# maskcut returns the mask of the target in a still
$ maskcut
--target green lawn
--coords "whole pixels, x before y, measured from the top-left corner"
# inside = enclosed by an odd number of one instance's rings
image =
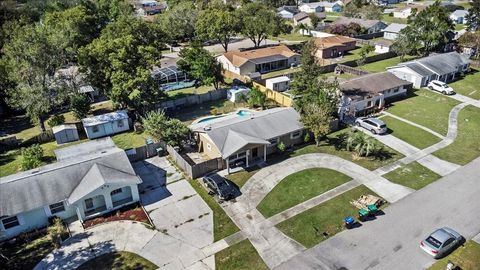
[[[227,175],[226,178],[234,183],[240,188],[257,172],[261,169],[257,166],[254,166],[247,168],[244,170]]]
[[[267,195],[260,203],[257,208],[266,218],[270,217],[303,202],[334,188],[351,180],[349,176],[343,174],[337,171],[325,168],[313,168],[304,170],[291,174],[280,181]]]
[[[462,78],[454,82],[449,84],[457,93],[467,96],[474,99],[480,100],[480,92],[479,85],[478,85],[480,81],[480,73],[477,69],[472,69],[472,72],[469,73]]]
[[[289,41],[297,41],[301,42],[310,40],[313,37],[303,35],[297,32],[291,32],[293,33],[286,34],[282,34],[272,38],[273,40],[284,41],[282,40]]]
[[[348,216],[358,217],[358,209],[349,203],[350,201],[357,199],[362,195],[368,195],[366,194],[376,195],[373,191],[362,185],[361,185],[329,200],[280,223],[276,226],[285,234],[308,248],[310,248],[330,237],[338,233],[344,229],[343,219]]]
[[[417,162],[412,162],[386,174],[383,177],[395,183],[405,186],[409,187],[416,190],[420,189],[433,182],[439,179],[441,176],[423,166]]]
[[[214,241],[220,240],[234,233],[239,231],[238,227],[234,224],[230,218],[215,200],[212,196],[210,196],[206,190],[202,185],[199,180],[188,180],[192,186],[208,205],[213,212],[214,228]]]
[[[451,261],[462,269],[467,270],[476,270],[480,269],[480,244],[479,244],[471,240],[468,241],[462,246],[446,257],[440,260],[430,267],[428,270],[442,270],[446,269],[446,266],[449,261]]]
[[[360,67],[363,70],[368,71],[372,73],[382,72],[386,71],[386,68],[389,67],[397,65],[401,62],[400,57],[396,57],[390,58],[379,61],[368,63]],[[405,59],[411,59],[409,57]]]
[[[209,86],[202,86],[195,88],[196,87],[191,87],[167,92],[167,96],[172,99],[180,98],[186,96],[197,94],[201,94],[206,93],[215,89],[214,88],[212,85],[207,85]]]
[[[125,251],[120,251],[118,252],[108,253],[97,257],[81,265],[76,269],[79,270],[130,270],[134,269],[151,270],[157,269],[159,267],[154,264],[148,260],[134,253],[129,252]]]
[[[407,24],[408,22],[409,21],[405,18],[396,18],[387,14],[383,14],[381,20],[382,21],[388,23],[392,23]]]
[[[258,253],[248,239],[246,239],[219,252],[215,254],[215,259],[216,269],[221,270],[267,270],[269,269],[258,254]]]
[[[392,135],[420,149],[425,148],[441,141],[440,138],[424,130],[392,117],[388,116],[385,116],[381,118],[387,125],[388,129],[392,132]]]
[[[126,149],[135,148],[145,145],[145,139],[149,138],[149,136],[145,133],[137,133],[133,131],[129,131],[127,132],[126,132],[114,135],[111,137],[116,146],[122,149]]]
[[[480,108],[468,106],[461,110],[458,116],[458,133],[454,142],[448,146],[440,150],[433,153],[436,156],[447,161],[461,165],[465,165],[479,156],[480,156],[480,139],[479,135],[480,127]]]
[[[180,120],[188,124],[197,119],[201,117],[232,112],[242,108],[249,106],[245,103],[234,103],[228,100],[215,100],[217,101],[208,102],[200,104],[180,110],[173,112],[171,116]]]
[[[292,154],[293,156],[297,156],[305,154],[314,153],[324,153],[334,155],[339,157],[353,162],[370,170],[374,170],[381,167],[400,159],[404,157],[402,154],[384,145],[384,150],[382,154],[377,157],[369,157],[357,159],[354,159],[352,152],[347,152],[344,145],[345,143],[345,136],[348,132],[345,130],[341,130],[336,132],[329,134],[326,139],[321,142],[320,146],[316,146],[315,144],[309,145],[296,150]]]
[[[299,67],[294,67],[292,68],[284,69],[262,74],[261,78],[264,79],[266,79],[280,76],[287,75],[297,72],[301,71],[302,69]]]
[[[349,51],[346,53],[345,53],[343,58],[341,62],[340,60],[340,63],[343,63],[348,61],[357,60],[361,58],[360,53],[363,46],[361,46],[353,50]],[[372,56],[378,53],[372,51],[366,56]]]
[[[29,269],[33,269],[37,263],[38,263],[47,255],[54,250],[54,248],[48,236],[44,235],[39,236],[24,243],[21,242],[12,244],[4,243],[4,245],[0,247],[1,251],[9,260],[5,265],[0,265],[0,269],[19,270]]]
[[[433,92],[429,90],[422,89],[409,94],[409,97],[403,100],[393,103],[393,105],[387,109],[391,113],[431,129],[443,135],[446,135],[448,131],[448,117],[451,110],[454,106],[459,104],[459,102],[450,98]]]

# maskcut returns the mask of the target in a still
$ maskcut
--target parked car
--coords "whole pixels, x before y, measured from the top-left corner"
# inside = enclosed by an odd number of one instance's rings
[[[387,127],[385,123],[379,119],[377,118],[370,117],[366,117],[362,118],[358,118],[354,121],[358,127],[362,127],[368,130],[374,134],[383,134],[387,132]]]
[[[420,243],[420,247],[426,252],[431,255],[435,258],[440,258],[446,255],[452,251],[462,243],[463,237],[458,233],[452,229],[447,227],[445,227],[436,230]]]
[[[218,195],[219,198],[223,200],[228,200],[233,198],[235,193],[235,187],[229,183],[226,179],[215,173],[207,175],[203,178],[203,182],[205,186],[208,190],[210,194],[214,194]]]
[[[445,83],[437,80],[433,80],[429,82],[427,86],[430,90],[434,90],[443,93],[441,94],[450,95],[455,94],[455,93],[452,88]]]

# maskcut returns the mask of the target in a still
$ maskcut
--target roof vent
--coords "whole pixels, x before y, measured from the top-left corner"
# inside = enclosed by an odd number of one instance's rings
[[[211,126],[206,126],[208,127],[204,127],[205,132],[206,131],[210,131],[212,129]]]
[[[107,151],[103,150],[105,151],[101,151],[101,154],[107,153]]]
[[[35,170],[30,172],[32,173],[30,174],[34,174],[39,172],[39,170]]]

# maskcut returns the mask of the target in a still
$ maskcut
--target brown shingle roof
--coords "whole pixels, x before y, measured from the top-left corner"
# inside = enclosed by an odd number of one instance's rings
[[[382,72],[380,73],[376,73],[364,75],[347,81],[340,84],[340,89],[344,94],[348,95],[377,94],[383,91],[401,86],[411,85],[413,83],[400,79],[391,73],[387,72]]]
[[[283,45],[279,45],[281,46],[277,46],[257,49],[240,52],[236,51],[227,52],[223,54],[234,66],[239,67],[246,63],[247,61],[262,58],[278,55],[280,55],[288,58],[298,54],[292,51],[287,47]]]
[[[317,48],[322,49],[338,46],[344,46],[345,44],[346,43],[353,42],[356,40],[351,38],[343,36],[337,35],[335,36],[326,37],[320,38],[316,38],[314,42]]]

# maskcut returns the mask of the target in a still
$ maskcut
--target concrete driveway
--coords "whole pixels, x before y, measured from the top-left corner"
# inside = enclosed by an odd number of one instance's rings
[[[419,242],[436,228],[446,226],[456,229],[460,233],[468,240],[480,233],[480,216],[477,211],[480,207],[480,186],[479,182],[480,168],[480,157],[449,175],[393,204],[385,210],[385,216],[379,216],[376,220],[364,223],[363,227],[343,232],[298,255],[275,269],[341,269],[345,270],[364,269],[387,269],[391,270],[418,269],[423,269],[431,265],[435,260],[419,248]]]

